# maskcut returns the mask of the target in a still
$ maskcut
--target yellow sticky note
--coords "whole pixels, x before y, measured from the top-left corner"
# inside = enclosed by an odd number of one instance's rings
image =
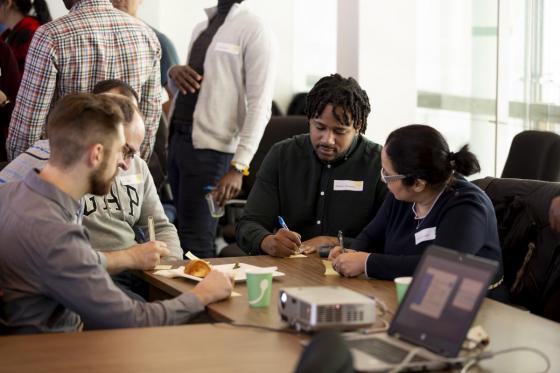
[[[164,265],[160,264],[160,265],[155,266],[154,270],[168,270],[173,268],[173,266],[171,265]]]
[[[306,258],[307,256],[303,254],[294,254],[288,257],[289,258],[291,259],[296,258]]]
[[[336,276],[340,276],[340,274],[334,270],[333,265],[332,267],[332,262],[328,260],[322,260],[323,264],[325,267],[325,276],[336,275]]]

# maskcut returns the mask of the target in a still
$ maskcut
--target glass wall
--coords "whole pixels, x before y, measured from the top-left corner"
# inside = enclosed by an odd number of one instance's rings
[[[560,132],[560,49],[556,46],[560,32],[560,3],[556,0],[478,0],[470,1],[422,0],[417,13],[417,84],[418,88],[417,121],[433,124],[444,133],[454,148],[468,142],[481,161],[482,170],[481,175],[501,175],[512,139],[519,132],[530,129]]]
[[[456,151],[463,145],[468,143],[481,162],[482,175],[490,175],[494,173],[494,146],[496,117],[495,113],[498,4],[496,0],[457,1],[435,0],[421,0],[422,6],[418,5],[417,20],[417,79],[418,99],[417,122],[430,124],[437,128],[445,135],[452,149]]]

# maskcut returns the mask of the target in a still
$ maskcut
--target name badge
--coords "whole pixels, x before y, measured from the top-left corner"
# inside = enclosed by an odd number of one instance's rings
[[[132,185],[144,183],[143,182],[142,174],[138,173],[139,174],[134,174],[130,175],[122,176],[120,178],[121,183],[127,185]]]
[[[334,180],[334,188],[333,186],[334,191],[363,191],[363,181],[349,180]]]
[[[436,227],[430,227],[432,228],[427,228],[415,233],[415,244],[417,245],[425,241],[434,240],[436,237]]]
[[[225,43],[221,42],[217,42],[215,47],[215,51],[220,52],[224,52],[232,54],[237,55],[240,53],[240,46],[235,44]]]

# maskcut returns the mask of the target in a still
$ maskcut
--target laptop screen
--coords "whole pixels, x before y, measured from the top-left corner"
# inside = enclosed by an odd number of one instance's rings
[[[392,322],[388,333],[433,351],[441,355],[451,357],[457,356],[461,348],[464,338],[474,319],[487,292],[488,287],[496,272],[498,266],[496,262],[446,249],[434,245],[427,249],[415,271],[413,280]]]

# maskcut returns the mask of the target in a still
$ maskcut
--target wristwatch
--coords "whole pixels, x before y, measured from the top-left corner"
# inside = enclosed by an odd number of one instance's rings
[[[232,169],[240,173],[244,176],[248,176],[249,174],[249,167],[235,161],[231,161],[231,163]]]

